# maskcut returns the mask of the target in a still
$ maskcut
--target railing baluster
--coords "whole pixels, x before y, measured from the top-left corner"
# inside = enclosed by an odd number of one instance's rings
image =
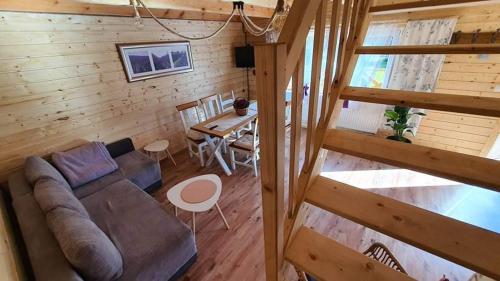
[[[298,187],[299,163],[302,122],[302,113],[303,91],[304,65],[304,51],[303,51],[294,73],[292,84],[291,120],[290,141],[290,155],[289,178],[288,215],[290,219],[297,202],[296,192]]]

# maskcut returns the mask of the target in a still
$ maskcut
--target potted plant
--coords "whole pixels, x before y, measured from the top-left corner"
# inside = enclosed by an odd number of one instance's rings
[[[413,126],[409,125],[409,119],[414,115],[426,116],[421,112],[411,112],[411,108],[400,106],[395,106],[394,109],[389,109],[385,111],[384,115],[387,119],[388,124],[387,122],[386,126],[390,126],[393,130],[394,135],[388,136],[387,139],[389,139],[409,143],[412,141],[405,137],[404,138],[405,133],[409,132],[413,135]]]
[[[247,115],[250,102],[246,99],[242,97],[237,97],[233,103],[233,106],[235,110],[238,115],[243,116]]]

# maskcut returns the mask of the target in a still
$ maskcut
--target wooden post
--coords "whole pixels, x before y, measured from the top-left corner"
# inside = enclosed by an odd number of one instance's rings
[[[285,210],[284,201],[284,161],[285,139],[285,94],[286,82],[285,73],[287,48],[286,44],[266,44],[255,46],[256,78],[257,99],[259,106],[259,120],[261,120],[259,135],[260,140],[262,200],[264,231],[266,271],[266,281],[272,281],[283,280],[283,256],[284,214]]]

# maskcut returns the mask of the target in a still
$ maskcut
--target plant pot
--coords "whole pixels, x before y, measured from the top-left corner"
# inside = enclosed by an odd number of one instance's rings
[[[388,136],[387,139],[408,143],[412,143],[410,139],[403,137],[399,137],[394,135],[392,136]]]
[[[248,114],[248,107],[244,108],[235,108],[236,113],[240,116],[244,116]]]

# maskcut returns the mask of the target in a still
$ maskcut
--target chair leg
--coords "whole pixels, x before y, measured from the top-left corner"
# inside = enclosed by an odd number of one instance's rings
[[[188,143],[188,147],[189,153],[190,158],[193,158],[193,152],[192,145],[189,141]]]
[[[200,164],[203,168],[205,166],[204,159],[204,155],[202,145],[198,145],[198,154],[200,162]]]
[[[231,168],[234,170],[236,170],[235,159],[235,152],[234,150],[230,148],[230,156]]]
[[[258,175],[257,162],[257,158],[256,154],[253,154],[252,157],[252,163],[254,171],[254,176],[257,177]]]

